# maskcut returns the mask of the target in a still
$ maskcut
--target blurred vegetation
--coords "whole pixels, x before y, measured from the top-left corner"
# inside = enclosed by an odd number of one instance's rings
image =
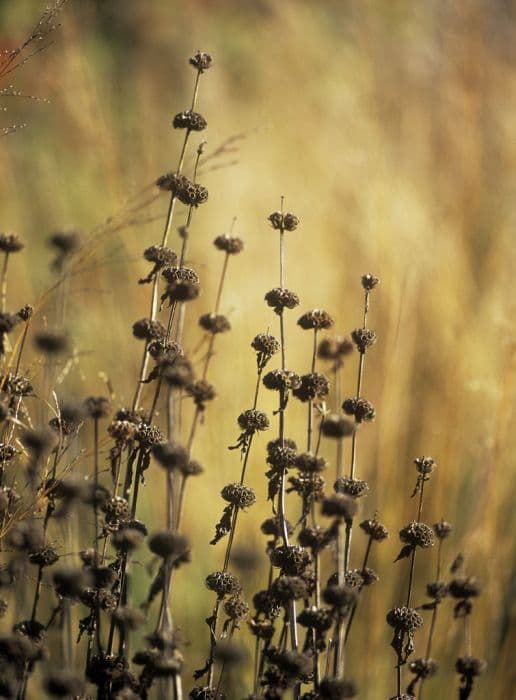
[[[384,612],[396,602],[405,566],[392,563],[398,551],[397,531],[413,514],[414,457],[430,453],[440,465],[429,490],[424,516],[430,523],[444,516],[456,526],[445,552],[448,564],[458,551],[465,553],[467,572],[477,574],[486,585],[473,617],[473,652],[490,660],[489,672],[478,684],[477,697],[508,698],[514,683],[514,529],[516,344],[513,281],[516,259],[514,240],[516,180],[516,3],[506,0],[413,1],[403,0],[324,1],[152,0],[81,0],[66,7],[53,45],[11,76],[16,88],[52,102],[10,100],[1,125],[26,121],[29,127],[1,140],[0,230],[18,232],[28,242],[25,256],[16,258],[8,289],[11,305],[31,304],[51,283],[46,236],[61,226],[89,232],[176,163],[179,139],[170,126],[172,115],[188,105],[193,77],[186,60],[197,48],[212,52],[217,64],[202,83],[199,107],[208,120],[208,152],[236,134],[238,150],[217,160],[218,170],[207,167],[201,181],[209,187],[210,200],[195,216],[189,260],[202,276],[203,295],[188,311],[190,319],[212,307],[221,262],[210,242],[237,217],[236,230],[246,241],[246,252],[233,262],[223,304],[234,330],[219,341],[211,375],[220,397],[209,409],[195,453],[207,471],[189,492],[186,526],[194,543],[194,562],[178,576],[177,623],[182,629],[193,668],[203,661],[209,637],[203,618],[209,614],[211,597],[202,585],[206,573],[219,567],[220,551],[207,545],[221,511],[218,489],[238,475],[238,456],[225,450],[238,433],[235,417],[251,403],[254,379],[253,336],[274,322],[262,295],[277,283],[276,240],[265,220],[283,196],[303,223],[287,240],[287,285],[301,296],[301,311],[322,306],[337,318],[336,330],[345,334],[361,322],[360,274],[371,271],[383,280],[372,304],[371,323],[380,338],[366,366],[365,395],[377,406],[377,421],[360,443],[359,474],[373,485],[363,513],[378,511],[392,533],[387,545],[375,554],[381,581],[362,606],[348,661],[365,698],[389,697],[394,691],[394,659]],[[161,219],[104,235],[72,284],[67,318],[80,356],[61,386],[62,397],[105,392],[99,368],[109,377],[118,405],[131,401],[141,349],[129,332],[132,322],[146,314],[147,298],[135,281],[147,270],[140,252],[161,237]],[[435,656],[442,661],[440,675],[425,689],[428,700],[452,696],[449,677],[462,636],[449,608],[439,621]],[[0,46],[11,47],[21,40],[42,9],[36,0],[0,1]],[[295,326],[296,314],[288,319],[288,366],[307,371],[311,342]],[[162,512],[161,474],[150,474],[144,497],[143,514]],[[254,514],[240,521],[237,537],[259,550],[265,545]],[[263,514],[268,513],[260,450],[252,455],[250,483],[258,489]],[[422,555],[415,598],[422,603],[424,582],[433,575],[434,559]],[[346,367],[343,394],[354,391],[355,356]],[[159,197],[145,211],[146,218],[164,215],[167,201]],[[187,348],[198,344],[198,332],[187,335]],[[263,396],[264,410],[272,410],[272,399]],[[149,582],[142,567],[141,594]]]

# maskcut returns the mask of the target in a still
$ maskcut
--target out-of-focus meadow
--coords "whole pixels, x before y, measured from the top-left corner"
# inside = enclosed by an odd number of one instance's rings
[[[189,487],[186,527],[194,544],[192,565],[179,571],[177,624],[182,628],[193,667],[203,661],[208,639],[204,618],[209,614],[212,597],[202,584],[206,574],[220,566],[221,549],[207,545],[221,511],[220,487],[239,478],[239,455],[226,449],[238,437],[237,415],[251,404],[256,373],[250,339],[278,323],[262,296],[278,282],[277,241],[265,219],[283,196],[302,224],[287,240],[287,285],[301,296],[300,312],[320,306],[335,316],[337,332],[346,333],[361,323],[361,273],[372,272],[382,279],[372,303],[370,322],[379,340],[367,358],[364,393],[376,406],[377,418],[359,444],[359,474],[371,483],[371,493],[362,509],[365,517],[377,509],[392,536],[373,556],[380,583],[364,603],[348,662],[366,699],[394,695],[394,658],[384,612],[399,601],[399,582],[407,573],[404,563],[391,564],[400,549],[396,533],[413,515],[414,457],[428,453],[438,462],[423,513],[429,523],[444,517],[456,528],[444,547],[447,565],[459,551],[465,555],[467,573],[478,575],[486,586],[473,614],[473,651],[489,660],[489,672],[479,681],[477,697],[508,698],[514,683],[514,528],[516,343],[514,302],[516,159],[516,6],[507,0],[410,2],[401,0],[249,1],[81,0],[66,6],[54,44],[11,77],[16,88],[51,101],[3,100],[2,126],[26,121],[29,127],[1,140],[0,230],[18,232],[27,242],[27,250],[13,262],[8,294],[16,307],[36,301],[51,282],[47,234],[62,227],[76,227],[86,234],[131,202],[154,198],[154,189],[143,190],[176,164],[180,136],[170,126],[172,115],[189,105],[193,76],[186,59],[198,48],[214,54],[215,66],[202,81],[198,108],[208,120],[208,155],[231,137],[236,150],[207,161],[199,180],[209,188],[209,202],[196,212],[188,258],[201,275],[203,294],[187,311],[190,318],[212,309],[222,259],[210,243],[236,219],[235,231],[245,239],[246,251],[232,260],[221,308],[231,319],[232,332],[220,338],[210,374],[219,396],[209,407],[194,451],[207,472]],[[148,272],[141,251],[160,239],[167,198],[158,197],[138,214],[136,225],[97,237],[94,250],[73,279],[66,320],[79,354],[60,387],[63,396],[105,393],[108,377],[118,406],[131,402],[142,348],[131,334],[131,323],[147,314],[148,294],[135,281]],[[439,619],[435,656],[441,660],[441,674],[427,686],[425,698],[453,697],[449,677],[462,637],[449,605]],[[0,46],[17,44],[41,12],[39,1],[0,2]],[[310,339],[295,326],[296,312],[287,321],[287,364],[300,373],[309,370]],[[143,498],[144,519],[163,521],[162,474],[149,474]],[[251,458],[250,484],[257,489],[261,511],[266,515],[264,436]],[[255,512],[240,521],[237,539],[261,551],[265,543]],[[425,551],[419,558],[415,602],[424,602],[424,582],[433,577],[434,557]],[[354,391],[357,358],[353,354],[346,363],[343,396]],[[200,335],[191,325],[185,345],[194,349]],[[260,404],[272,414],[273,398],[264,395]],[[141,591],[149,584],[141,568]]]

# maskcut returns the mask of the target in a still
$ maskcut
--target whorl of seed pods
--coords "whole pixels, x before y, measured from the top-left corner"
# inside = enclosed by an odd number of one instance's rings
[[[240,483],[230,483],[223,487],[221,491],[222,498],[229,503],[239,508],[246,508],[252,506],[256,501],[256,494],[253,488],[244,485]]]

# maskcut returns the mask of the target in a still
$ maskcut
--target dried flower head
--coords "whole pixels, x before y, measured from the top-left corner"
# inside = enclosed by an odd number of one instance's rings
[[[265,334],[260,334],[256,335],[251,344],[251,347],[257,352],[257,364],[259,369],[263,369],[272,356],[280,350],[280,343],[275,337],[267,333]]]
[[[292,231],[296,229],[299,224],[299,218],[290,212],[286,212],[274,211],[267,219],[275,230],[286,231]]]
[[[434,537],[434,533],[431,527],[421,522],[412,521],[406,526],[400,530],[399,535],[401,540],[407,544],[413,546],[418,546],[422,548],[428,548],[434,545],[435,541]]]
[[[484,588],[477,579],[473,577],[456,577],[449,583],[448,590],[452,597],[458,599],[466,599],[479,596]]]
[[[172,122],[173,127],[177,129],[186,129],[189,131],[193,131],[200,132],[207,128],[207,123],[203,116],[199,113],[191,110],[185,110],[175,115]]]
[[[351,609],[356,602],[357,598],[357,590],[346,585],[332,584],[325,588],[322,593],[324,601],[333,608],[342,617],[348,614]]]
[[[208,53],[203,51],[197,51],[189,60],[189,64],[198,70],[199,73],[202,73],[210,68],[213,64],[213,60],[212,56]]]
[[[221,234],[215,238],[213,242],[216,248],[227,253],[229,255],[234,255],[240,253],[244,248],[244,243],[242,239],[238,237],[232,236],[229,234]]]
[[[385,540],[388,536],[388,531],[384,525],[375,518],[373,519],[364,520],[360,524],[360,528],[371,538],[376,541],[380,541]]]
[[[84,403],[84,410],[87,415],[94,419],[100,419],[109,416],[110,404],[108,397],[98,396],[89,396]]]
[[[271,591],[277,602],[283,605],[293,600],[297,600],[302,598],[306,598],[308,594],[308,589],[307,584],[300,576],[291,576],[281,575],[271,583]]]
[[[42,568],[51,566],[59,560],[59,556],[53,547],[46,545],[41,548],[35,551],[30,553],[28,557],[31,564],[40,566]]]
[[[438,669],[438,663],[434,660],[430,658],[418,658],[409,663],[409,670],[415,675],[419,678],[427,679],[433,676],[437,673]]]
[[[165,338],[166,334],[166,327],[158,320],[153,320],[149,318],[144,318],[134,323],[132,328],[134,337],[148,341]]]
[[[326,516],[345,520],[347,522],[351,522],[353,518],[357,513],[358,507],[356,500],[346,494],[338,493],[325,497],[322,504],[321,513]]]
[[[325,311],[320,309],[314,309],[307,312],[300,317],[297,322],[300,327],[307,330],[317,330],[328,329],[332,327],[334,323],[334,319]]]
[[[217,571],[210,574],[206,577],[206,584],[207,588],[215,592],[220,599],[228,595],[232,596],[241,593],[242,587],[236,576],[228,572]]]
[[[321,425],[321,432],[326,437],[339,439],[352,435],[354,428],[353,423],[348,419],[338,414],[329,414],[323,418]]]
[[[172,559],[176,564],[189,562],[190,556],[190,545],[188,540],[185,536],[168,530],[164,530],[154,534],[149,538],[148,545],[151,552],[164,559]]]
[[[319,690],[320,700],[343,700],[346,698],[350,698],[354,697],[358,694],[357,685],[353,682],[355,681],[337,678],[326,678],[321,681]]]
[[[280,537],[282,533],[282,522],[278,516],[274,516],[276,517],[271,517],[262,522],[260,528],[263,534],[267,535],[272,536],[276,538]],[[293,533],[294,529],[290,522],[286,521],[286,526],[287,534],[291,535]]]
[[[199,325],[206,331],[213,334],[217,334],[229,331],[231,328],[231,324],[225,315],[213,313],[203,314],[199,319]]]
[[[334,488],[337,493],[342,493],[355,498],[364,497],[369,491],[369,484],[365,481],[342,476],[334,483]]]
[[[18,252],[24,248],[24,244],[18,235],[11,233],[0,233],[0,251],[9,254]]]
[[[353,344],[349,338],[337,336],[334,338],[325,338],[320,341],[318,345],[317,355],[321,359],[326,360],[341,361],[343,357],[344,357],[351,353],[353,349]]]
[[[455,666],[457,673],[467,679],[482,675],[487,670],[487,664],[485,660],[475,657],[466,655],[458,658]]]
[[[371,291],[377,286],[379,282],[379,278],[370,273],[362,275],[361,281],[363,288],[367,291]]]
[[[397,631],[411,633],[423,626],[423,619],[419,613],[415,609],[404,606],[400,607],[395,607],[388,612],[386,618],[388,624]]]
[[[167,470],[172,471],[176,469],[181,470],[188,462],[189,458],[188,451],[179,444],[171,442],[162,442],[153,446],[152,453],[157,462]]]
[[[224,604],[224,610],[230,619],[234,621],[239,621],[245,618],[249,612],[249,606],[239,595],[235,595],[226,600]]]
[[[193,368],[191,362],[186,357],[177,357],[171,362],[165,362],[160,368],[164,380],[171,386],[178,388],[184,388],[193,382],[194,376]]]
[[[313,454],[309,452],[303,453],[296,456],[295,465],[299,471],[307,473],[319,473],[324,471],[328,464],[325,458]]]
[[[200,411],[204,411],[206,403],[215,399],[217,395],[216,392],[215,387],[206,380],[200,379],[186,386],[186,393],[193,398],[195,404]]]
[[[352,339],[358,350],[361,354],[365,353],[367,349],[375,344],[377,339],[376,332],[373,330],[365,328],[358,328],[352,331]]]
[[[34,307],[28,304],[25,304],[17,313],[20,319],[25,322],[29,320],[32,316],[34,311]]]
[[[38,332],[34,337],[34,343],[39,351],[50,356],[62,354],[68,350],[70,345],[68,336],[63,331],[46,329]]]
[[[441,520],[433,525],[434,532],[437,538],[441,540],[446,539],[449,535],[452,532],[453,528],[451,524],[443,520]]]
[[[301,401],[304,402],[312,401],[316,399],[323,399],[329,394],[329,381],[322,373],[314,372],[313,372],[300,376],[301,382],[300,386],[293,390],[293,395]]]
[[[270,428],[270,424],[269,419],[265,413],[256,409],[249,409],[242,412],[238,417],[238,423],[241,429],[249,435],[259,431],[264,431]]]
[[[421,456],[423,457],[417,458],[413,461],[416,466],[418,473],[425,476],[431,473],[435,469],[436,465],[435,460],[429,457]]]
[[[308,550],[301,546],[297,545],[291,545],[287,546],[281,546],[273,549],[270,554],[271,565],[281,569],[281,573],[290,576],[298,576],[302,574],[310,564],[312,559]]]
[[[367,400],[363,398],[349,398],[344,400],[342,407],[345,414],[354,416],[357,423],[374,421],[376,416],[374,406]]]
[[[273,289],[266,293],[265,300],[268,306],[274,308],[275,313],[279,315],[282,314],[285,308],[292,309],[299,305],[299,298],[296,293],[287,289],[281,288],[273,288]]]
[[[256,493],[253,488],[244,485],[238,482],[225,485],[221,491],[221,495],[224,500],[238,508],[248,508],[256,502]]]
[[[266,388],[271,390],[282,391],[293,390],[297,388],[301,385],[301,378],[294,372],[287,370],[276,369],[269,372],[263,377],[263,383]]]

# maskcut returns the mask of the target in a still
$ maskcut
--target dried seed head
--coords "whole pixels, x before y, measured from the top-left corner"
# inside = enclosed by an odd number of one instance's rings
[[[167,332],[165,326],[158,320],[153,320],[149,318],[144,318],[134,323],[132,328],[133,334],[136,338],[148,341],[165,338]]]
[[[234,621],[239,621],[245,618],[249,612],[249,606],[239,595],[235,595],[228,599],[224,604],[224,610],[230,619]]]
[[[458,674],[470,679],[474,677],[482,675],[487,670],[487,663],[485,660],[471,656],[462,656],[457,659],[455,667]]]
[[[357,590],[346,585],[333,584],[326,587],[322,593],[324,601],[333,608],[334,608],[341,617],[347,615],[357,600]]]
[[[313,554],[319,553],[331,543],[337,537],[337,530],[334,528],[324,528],[320,526],[305,526],[300,532],[298,536],[298,540],[301,545],[310,549]]]
[[[297,476],[292,476],[288,479],[290,486],[287,490],[287,492],[295,491],[301,498],[303,498],[306,504],[310,504],[315,501],[319,501],[323,499],[325,482],[323,478],[319,474],[301,473]]]
[[[282,532],[282,522],[278,516],[277,516],[266,519],[261,525],[260,528],[263,534],[277,538],[281,536]],[[290,536],[293,533],[294,529],[291,523],[286,520],[286,526],[287,532]]]
[[[445,582],[441,581],[435,581],[427,584],[426,589],[428,597],[429,597],[435,600],[440,601],[447,596],[448,592],[448,586]]]
[[[360,528],[371,538],[376,541],[381,541],[385,540],[388,536],[388,531],[385,526],[381,523],[375,519],[371,519],[365,520],[360,523]]]
[[[279,351],[281,346],[278,340],[273,336],[267,333],[265,334],[260,334],[256,335],[251,344],[251,347],[257,352],[257,362],[259,367],[264,367],[271,357]]]
[[[25,322],[29,320],[32,317],[34,310],[33,306],[27,304],[23,307],[17,312],[20,319]]]
[[[287,469],[295,464],[295,462],[297,455],[295,449],[287,444],[282,447],[277,441],[270,441],[267,446],[267,463],[278,470]]]
[[[244,248],[244,243],[242,239],[238,237],[232,236],[228,234],[221,234],[215,238],[213,242],[216,248],[225,252],[230,255],[234,255],[240,253]]]
[[[208,686],[196,686],[190,691],[189,698],[191,700],[224,700],[225,696],[222,692]]]
[[[4,466],[12,460],[17,453],[17,451],[15,447],[11,445],[3,443],[0,443],[0,461],[2,464]]]
[[[307,330],[317,330],[328,329],[333,326],[334,320],[326,311],[319,309],[314,309],[307,312],[300,317],[297,322],[300,327]]]
[[[31,564],[40,566],[41,568],[48,567],[52,565],[58,561],[59,556],[53,547],[47,545],[34,552],[31,552],[28,557]]]
[[[429,457],[421,457],[414,460],[414,464],[416,465],[416,470],[422,475],[426,475],[432,473],[436,466],[435,460]]]
[[[358,328],[352,331],[352,339],[356,346],[358,351],[362,354],[364,354],[368,348],[375,344],[377,339],[376,332],[373,330],[365,328]]]
[[[160,443],[165,442],[165,438],[158,425],[143,423],[138,424],[135,435],[135,439],[139,442],[141,447],[149,449]]]
[[[323,418],[321,425],[321,432],[326,437],[340,439],[349,436],[353,433],[353,422],[338,414],[329,414]]]
[[[182,184],[182,186],[177,193],[178,199],[184,204],[188,206],[198,207],[200,204],[205,203],[208,199],[209,194],[207,188],[197,183],[192,182],[184,178]]]
[[[200,411],[204,411],[206,403],[215,399],[217,395],[214,386],[205,380],[201,379],[194,382],[186,387],[187,394],[193,398],[194,402]]]
[[[173,363],[178,357],[184,355],[181,346],[177,343],[173,341],[159,340],[154,340],[149,343],[147,350],[149,354],[160,364],[163,363]]]
[[[3,388],[3,391],[12,395],[19,396],[27,396],[33,393],[33,387],[28,379],[20,374],[8,373],[7,375],[0,378],[0,384]]]
[[[275,211],[267,218],[274,230],[287,231],[292,231],[296,229],[300,222],[298,217],[290,212],[286,212]]]
[[[14,328],[21,320],[19,314],[15,314],[7,312],[0,312],[0,334],[5,334],[11,332]]]
[[[298,622],[302,627],[315,629],[320,632],[330,629],[333,623],[333,616],[331,615],[331,611],[323,608],[318,608],[315,606],[307,607],[298,614],[297,619]]]
[[[315,399],[323,399],[329,394],[329,381],[323,374],[316,372],[312,372],[301,376],[301,385],[293,390],[293,395],[301,401],[304,402],[312,401]]]
[[[187,464],[180,470],[184,477],[198,476],[204,472],[204,469],[200,463],[194,460],[189,460]]]
[[[282,391],[293,390],[297,388],[301,385],[301,378],[294,372],[286,370],[276,369],[269,372],[263,377],[263,383],[266,388],[271,390]]]
[[[159,245],[152,245],[144,250],[144,258],[160,268],[165,267],[170,267],[174,266],[177,260],[177,256],[175,252],[168,247]]]
[[[341,359],[352,352],[353,348],[353,344],[349,338],[341,337],[338,336],[334,338],[325,338],[320,341],[318,347],[317,354],[320,359],[337,361]]]
[[[433,676],[437,673],[438,669],[438,663],[434,660],[430,658],[419,658],[409,663],[409,667],[410,671],[419,678],[427,679]]]
[[[164,530],[156,533],[149,538],[148,545],[151,552],[164,559],[172,559],[179,563],[185,563],[189,561],[190,555],[190,547],[188,539],[183,535]]]
[[[168,267],[163,270],[162,275],[168,282],[166,290],[162,296],[162,300],[167,298],[171,301],[188,301],[197,298],[200,292],[200,284],[199,277],[193,269],[184,267]]]
[[[349,680],[334,678],[326,678],[321,681],[319,692],[321,700],[342,700],[354,697],[358,694],[357,686],[353,681]]]
[[[53,576],[53,581],[56,592],[59,596],[67,598],[78,598],[82,590],[86,587],[90,581],[88,574],[82,569],[74,567],[65,567],[56,571]]]
[[[207,128],[207,123],[203,116],[199,113],[191,110],[185,110],[175,115],[172,122],[173,127],[177,129],[186,129],[189,131],[193,131],[200,132]]]
[[[9,254],[18,252],[24,248],[24,244],[18,235],[11,233],[0,233],[0,251]]]
[[[63,354],[68,350],[70,345],[68,336],[64,333],[62,331],[46,329],[38,332],[34,337],[34,343],[39,351],[49,356]]]
[[[310,564],[312,559],[310,553],[304,547],[297,545],[292,545],[288,546],[281,546],[272,550],[270,554],[271,565],[281,569],[281,573],[288,576],[298,576],[302,574]]]
[[[27,430],[22,433],[21,439],[25,447],[31,452],[33,457],[38,458],[55,447],[57,442],[57,438],[54,432],[45,426],[46,427],[36,428],[32,430]]]
[[[245,650],[232,641],[222,639],[217,642],[214,651],[214,659],[220,664],[228,667],[232,667],[243,663],[246,657]]]
[[[203,314],[199,319],[199,325],[208,332],[213,334],[217,334],[229,331],[231,329],[231,325],[227,317],[221,314],[211,313]]]
[[[302,598],[306,598],[308,594],[308,590],[307,583],[300,576],[291,576],[281,575],[271,583],[271,591],[275,599],[281,604],[285,604],[293,600],[297,600]]]
[[[181,183],[181,176],[175,173],[171,172],[157,178],[155,185],[163,191],[169,191],[175,195],[180,187]]]
[[[362,276],[361,281],[363,288],[367,291],[371,291],[377,286],[379,282],[379,278],[369,273]]]
[[[148,422],[149,418],[148,414],[146,410],[142,408],[138,409],[126,408],[121,408],[116,412],[115,416],[115,420],[126,421],[132,422],[136,425],[142,422]]]
[[[477,579],[473,577],[457,577],[450,582],[448,589],[449,592],[452,597],[458,599],[466,599],[479,596],[484,588]]]
[[[125,498],[118,496],[114,496],[103,503],[101,508],[106,515],[106,520],[112,522],[117,522],[126,518],[130,515],[130,507],[128,502]]]
[[[76,697],[82,694],[84,689],[84,680],[80,675],[69,669],[62,668],[60,669],[54,669],[47,677],[45,681],[45,689],[51,696],[63,698]]]
[[[296,455],[295,466],[299,471],[307,473],[319,473],[324,471],[327,466],[327,461],[322,457],[313,454],[309,452]]]
[[[84,402],[84,410],[87,415],[94,419],[99,419],[107,417],[109,415],[110,407],[110,403],[108,397],[98,396],[89,396]]]
[[[80,598],[81,603],[93,610],[98,606],[102,610],[111,612],[117,608],[118,602],[118,598],[106,588],[86,588],[81,591]]]
[[[133,551],[142,545],[144,540],[144,535],[140,530],[129,527],[124,527],[112,535],[111,543],[116,550],[123,553],[127,553]]]
[[[265,300],[268,306],[274,308],[276,314],[280,315],[285,308],[292,309],[299,305],[299,298],[296,293],[287,289],[281,288],[274,288],[265,294]]]
[[[153,446],[152,453],[154,457],[162,467],[169,471],[172,471],[176,469],[182,470],[188,462],[189,458],[188,452],[185,448],[178,444],[170,442],[163,442]]]
[[[281,611],[276,596],[270,589],[258,591],[253,597],[253,605],[257,613],[261,613],[270,618],[277,618]]]
[[[244,485],[238,482],[225,485],[221,491],[221,495],[224,500],[238,508],[248,508],[256,502],[256,494],[253,488]]]
[[[133,631],[137,629],[146,622],[146,618],[143,612],[139,610],[125,606],[119,606],[113,613],[112,618],[115,624],[119,629],[123,629],[125,631]]]
[[[208,575],[205,582],[208,589],[214,591],[220,599],[228,595],[232,596],[239,594],[243,588],[236,576],[228,572],[217,571]]]
[[[357,570],[361,577],[363,581],[363,585],[367,586],[375,583],[379,580],[379,576],[374,570],[369,567]]]
[[[212,67],[213,63],[213,57],[209,53],[202,51],[197,51],[189,60],[189,64],[193,66],[200,74]]]
[[[368,400],[361,398],[349,398],[343,401],[342,408],[347,415],[353,415],[357,423],[374,421],[376,416],[375,410],[372,404]]]
[[[388,612],[386,618],[388,624],[397,631],[411,633],[423,626],[423,619],[419,613],[415,609],[404,606],[400,607],[395,607]]]
[[[356,501],[351,497],[345,494],[335,493],[323,499],[321,511],[322,514],[329,517],[334,517],[345,520],[347,522],[351,522],[354,516],[356,515],[358,508]]]
[[[451,532],[452,532],[453,528],[451,524],[443,520],[433,525],[434,532],[438,539],[442,540],[447,538]]]
[[[434,545],[435,542],[434,533],[431,527],[421,522],[413,521],[400,530],[399,534],[401,541],[413,546],[418,546],[422,548],[428,548]]]
[[[182,357],[178,357],[171,363],[165,363],[161,368],[163,379],[171,386],[178,388],[183,388],[192,383],[194,378],[193,368],[191,362],[186,358]]]
[[[80,246],[82,241],[80,233],[76,231],[57,231],[48,238],[48,244],[59,252],[60,256],[67,256],[73,254]]]
[[[134,423],[127,420],[114,420],[108,427],[108,433],[116,442],[122,445],[131,442],[134,438],[136,433],[137,427]]]
[[[369,484],[365,481],[342,476],[334,483],[334,488],[337,493],[345,494],[354,498],[359,498],[365,496],[369,491]]]
[[[248,409],[240,414],[238,417],[238,423],[241,429],[248,434],[254,434],[255,432],[267,430],[270,426],[269,419],[265,413],[256,409]]]

